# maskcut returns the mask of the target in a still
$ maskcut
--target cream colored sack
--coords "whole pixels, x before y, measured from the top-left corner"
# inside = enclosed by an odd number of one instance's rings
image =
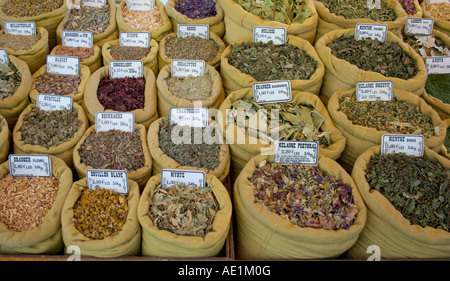
[[[7,160],[9,153],[10,144],[11,140],[11,132],[8,125],[7,121],[4,117],[0,115],[0,163],[2,163]]]
[[[92,56],[87,59],[83,61],[80,61],[80,65],[85,65],[89,67],[90,73],[94,72],[103,65],[102,58],[102,52],[101,48],[94,44],[93,46],[94,52]],[[63,45],[58,45],[54,47],[50,53],[50,55],[55,55],[57,51]]]
[[[375,190],[371,190],[365,176],[368,162],[375,154],[380,153],[380,146],[375,146],[368,149],[358,157],[352,171],[352,177],[367,207],[367,219],[366,224],[359,237],[355,245],[348,251],[347,255],[351,258],[363,259],[368,257],[367,250],[370,245],[375,245],[379,247],[381,258],[448,258],[450,255],[450,232],[429,227],[422,227],[418,225],[413,225],[379,192]],[[426,147],[424,157],[435,159],[448,169],[450,169],[450,160],[439,155]]]
[[[43,223],[39,226],[32,229],[20,232],[13,231],[9,231],[4,223],[0,223],[0,253],[5,254],[58,254],[63,248],[63,240],[61,234],[61,215],[66,197],[72,185],[73,177],[71,169],[60,159],[50,155],[52,174],[59,182],[59,189],[54,202],[51,208],[45,217]],[[0,164],[0,179],[10,173],[9,164],[9,160]]]
[[[450,152],[444,145],[443,143],[441,150],[440,149],[439,154],[447,158],[448,159],[450,159]],[[450,126],[450,119],[447,119],[443,120],[443,121],[447,129],[447,131]],[[450,136],[446,136],[449,137],[450,137]]]
[[[450,22],[448,21],[441,20],[435,17],[433,17],[431,13],[427,11],[426,5],[428,1],[424,0],[421,2],[421,6],[424,18],[431,18],[434,20],[434,24],[433,28],[447,35],[448,36],[450,36]],[[447,4],[448,6],[448,1]]]

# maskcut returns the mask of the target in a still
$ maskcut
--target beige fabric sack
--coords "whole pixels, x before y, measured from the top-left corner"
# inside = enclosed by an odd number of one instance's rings
[[[234,91],[246,88],[251,88],[253,83],[260,82],[251,76],[240,71],[240,70],[229,64],[227,56],[231,53],[235,45],[240,45],[246,42],[253,42],[252,37],[247,39],[242,39],[234,42],[226,48],[222,54],[220,66],[220,73],[222,77],[225,93],[227,95]],[[292,90],[306,91],[318,95],[321,87],[325,71],[325,67],[313,46],[307,40],[291,35],[287,35],[287,44],[294,46],[305,52],[317,62],[317,68],[315,73],[307,80],[290,80]]]
[[[102,258],[111,258],[123,256],[135,256],[140,253],[141,239],[141,228],[137,216],[137,209],[139,201],[139,188],[136,182],[130,179],[128,181],[129,192],[128,195],[128,217],[121,231],[113,235],[100,240],[90,239],[79,232],[72,221],[73,217],[73,208],[81,194],[80,188],[87,188],[86,177],[73,183],[65,201],[62,211],[61,221],[62,229],[62,236],[64,243],[65,249],[72,245],[80,247],[80,256],[90,256]]]
[[[447,158],[448,159],[450,159],[450,151],[443,145],[445,144],[443,144],[440,151],[439,150],[439,154]],[[450,127],[450,118],[448,119],[443,120],[444,123],[447,129]]]
[[[427,11],[426,6],[427,1],[425,0],[423,0],[420,5],[422,9],[424,19],[425,18],[431,18],[434,20],[434,24],[433,28],[447,35],[448,36],[450,36],[450,22],[438,19],[435,17],[434,17]]]
[[[192,258],[209,257],[213,257],[218,255],[224,246],[227,237],[229,233],[232,213],[232,203],[228,192],[224,185],[213,175],[206,174],[206,183],[211,184],[213,192],[220,206],[220,210],[217,212],[212,225],[212,230],[206,234],[205,238],[190,236],[180,236],[165,230],[158,229],[152,222],[150,218],[147,214],[149,209],[148,199],[152,196],[154,189],[161,183],[161,174],[151,176],[140,198],[137,212],[139,221],[142,227],[142,256],[174,257]]]
[[[427,72],[425,64],[420,55],[414,51],[410,45],[406,43],[389,31],[387,32],[386,42],[397,42],[402,49],[410,54],[417,62],[418,72],[416,76],[408,80],[385,76],[379,73],[371,71],[364,71],[344,60],[339,59],[332,54],[331,49],[326,45],[331,41],[342,36],[354,36],[355,32],[355,27],[349,29],[332,31],[323,36],[316,42],[315,47],[318,54],[325,66],[325,71],[321,91],[319,96],[324,103],[327,104],[333,93],[337,91],[355,88],[357,82],[374,81],[392,81],[394,88],[403,89],[420,96],[424,89],[427,76]]]
[[[10,144],[11,140],[11,132],[8,125],[7,121],[4,117],[0,115],[0,163],[2,163],[7,160],[9,153]]]
[[[83,61],[80,61],[80,65],[85,65],[89,67],[90,73],[94,72],[103,65],[102,58],[102,49],[96,45],[95,44],[93,45],[94,53],[92,56],[87,59]],[[56,51],[63,45],[58,45],[54,47],[50,53],[50,55],[55,55]]]
[[[50,155],[52,174],[59,182],[59,190],[52,206],[41,225],[30,230],[19,232],[8,230],[5,224],[0,223],[0,253],[5,254],[58,254],[63,248],[63,240],[61,234],[61,214],[66,197],[72,185],[73,177],[71,169],[60,159]],[[8,160],[0,165],[0,178],[4,177],[10,172]]]
[[[338,257],[351,247],[357,240],[360,233],[364,228],[367,215],[366,208],[355,184],[348,173],[334,161],[320,154],[317,167],[351,186],[354,203],[357,207],[358,213],[354,222],[348,229],[330,230],[297,226],[268,209],[265,205],[255,202],[254,187],[248,178],[252,176],[261,161],[265,160],[270,162],[274,161],[274,155],[257,155],[249,160],[234,184],[233,193],[233,200],[236,217],[237,233],[237,254],[240,258],[253,260],[258,259],[321,259]]]
[[[368,257],[367,248],[371,245],[379,246],[381,258],[448,258],[450,255],[450,232],[429,227],[422,227],[418,225],[413,225],[379,192],[375,190],[371,190],[365,176],[368,162],[375,154],[380,153],[380,145],[369,148],[356,159],[351,175],[367,207],[367,219],[366,224],[354,246],[347,253],[348,257],[360,259]],[[428,158],[435,159],[448,169],[450,168],[450,160],[439,155],[426,147],[424,157]]]

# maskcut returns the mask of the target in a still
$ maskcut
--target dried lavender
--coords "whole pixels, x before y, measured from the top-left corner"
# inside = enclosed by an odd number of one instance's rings
[[[217,16],[216,6],[216,2],[213,0],[177,0],[174,6],[175,10],[191,19],[200,19]]]

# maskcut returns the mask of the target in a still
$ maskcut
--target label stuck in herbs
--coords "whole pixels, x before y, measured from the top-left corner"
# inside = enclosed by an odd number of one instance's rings
[[[36,35],[36,26],[35,22],[5,22],[4,25],[5,31],[4,29],[5,34],[20,35]]]
[[[201,107],[186,108],[182,107],[172,107],[170,111],[170,124],[176,124],[181,126],[200,127],[206,127],[208,124],[208,108],[206,107],[201,108]]]
[[[52,177],[51,160],[48,155],[31,155],[9,154],[9,163],[10,173],[12,177]]]
[[[47,111],[62,110],[66,109],[68,110],[72,110],[73,102],[73,101],[72,97],[66,96],[57,95],[45,94],[38,94],[36,102],[36,105],[38,109]]]
[[[102,7],[106,5],[107,4],[107,0],[82,0],[82,4],[83,6],[98,7]]]
[[[359,23],[356,25],[355,32],[355,39],[358,40],[363,40],[367,38],[376,39],[377,39],[382,42],[385,42],[387,34],[387,30],[388,30],[387,24],[367,24]]]
[[[409,17],[407,20],[405,27],[405,33],[416,35],[428,35],[432,34],[434,24],[434,20],[430,18],[413,18]]]
[[[95,124],[96,132],[106,131],[113,130],[119,130],[129,132],[134,132],[134,127],[135,121],[133,112],[97,112],[95,118]]]
[[[177,36],[185,38],[183,37],[195,36],[200,37],[205,39],[209,39],[209,25],[201,24],[190,25],[188,24],[178,24],[177,27]]]
[[[76,48],[78,47],[93,48],[93,33],[89,31],[63,31],[62,34],[62,45],[64,46]]]
[[[153,9],[155,6],[155,1],[153,0],[126,0],[126,6],[127,10],[132,11],[147,11]]]
[[[253,95],[255,103],[263,103],[282,102],[291,101],[292,97],[291,84],[289,80],[283,80],[285,81],[262,82],[253,84]]]
[[[429,74],[446,74],[450,73],[450,56],[431,56],[433,57],[428,57],[425,59],[425,63],[428,75]]]
[[[375,101],[379,100],[384,101],[393,101],[393,81],[375,81],[373,82],[358,82],[356,85],[356,99],[359,101]]]
[[[122,46],[136,47],[149,48],[150,44],[151,36],[150,32],[120,32],[119,35],[119,45]]]
[[[182,60],[172,59],[171,64],[171,76],[174,77],[182,77],[193,76],[195,77],[200,76],[205,74],[205,61],[201,60]]]
[[[270,41],[277,45],[280,44],[285,44],[286,42],[287,32],[286,28],[282,27],[271,27],[259,26],[255,26],[253,29],[253,42],[260,42],[267,43]]]
[[[3,63],[8,63],[10,62],[9,59],[8,55],[5,49],[0,49],[0,62]]]
[[[120,194],[128,194],[129,190],[128,181],[128,175],[126,171],[120,170],[111,170],[91,169],[86,170],[87,188],[94,190],[96,186],[114,191]]]
[[[75,76],[79,75],[80,67],[80,61],[79,57],[71,56],[66,56],[48,55],[46,61],[46,71],[51,74],[56,75],[71,75]]]
[[[276,141],[274,153],[275,153],[275,162],[282,164],[299,164],[303,165],[316,166],[318,163],[319,147],[319,143],[316,141]]]
[[[424,154],[424,135],[394,134],[383,134],[381,141],[381,154],[398,153],[404,153],[411,156],[422,157]]]
[[[166,188],[176,184],[184,184],[188,186],[196,186],[200,188],[205,188],[205,178],[206,180],[205,172],[202,171],[190,170],[163,169],[161,172],[161,187]]]
[[[136,78],[139,77],[143,77],[143,62],[140,60],[128,60],[126,61],[110,61],[109,64],[109,74],[112,79],[130,77]]]

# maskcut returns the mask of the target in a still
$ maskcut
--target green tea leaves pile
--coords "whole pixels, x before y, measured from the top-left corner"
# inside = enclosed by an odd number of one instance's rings
[[[367,6],[367,0],[318,0],[332,13],[338,16],[342,16],[346,19],[357,19],[364,18],[371,19],[377,22],[395,21],[397,18],[395,11],[390,8],[385,2],[381,0],[380,3],[381,9],[369,9]]]
[[[283,0],[233,0],[238,4],[242,6],[242,8],[256,16],[261,18],[267,21],[276,21],[281,23],[288,24],[301,23],[310,17],[311,14],[307,6],[309,0],[295,0],[291,1]]]

